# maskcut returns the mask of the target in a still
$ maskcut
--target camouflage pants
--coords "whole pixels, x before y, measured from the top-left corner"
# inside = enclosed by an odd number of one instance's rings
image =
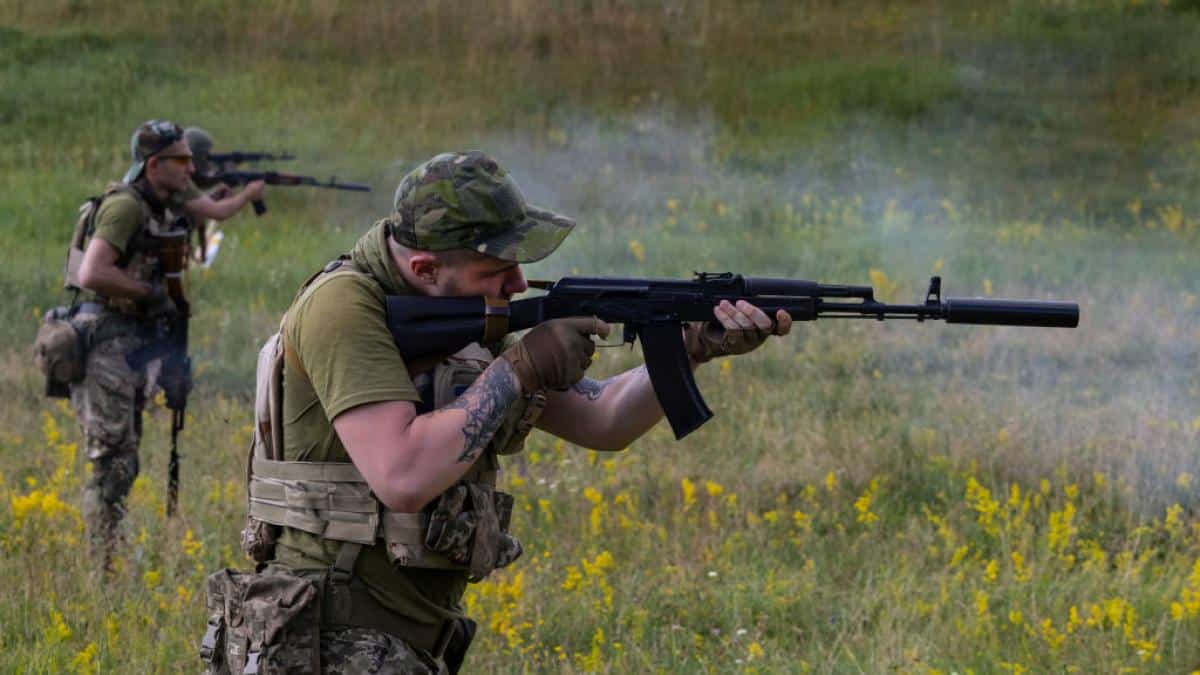
[[[447,672],[442,664],[425,651],[418,649],[399,639],[383,632],[360,628],[325,630],[321,631],[321,665],[323,673],[331,675],[355,675],[381,673],[393,673],[409,675],[442,675]]]
[[[103,556],[104,566],[108,568],[119,534],[119,525],[125,513],[125,500],[138,473],[138,447],[142,431],[142,415],[145,404],[145,375],[130,369],[124,357],[142,344],[142,339],[133,332],[102,340],[94,345],[87,354],[84,380],[71,386],[71,403],[84,437],[85,452],[92,465],[91,475],[84,488],[82,508],[94,554]],[[94,332],[112,318],[101,315],[83,317],[82,329]]]

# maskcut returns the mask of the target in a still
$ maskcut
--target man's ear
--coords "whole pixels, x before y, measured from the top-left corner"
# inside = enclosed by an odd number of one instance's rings
[[[407,262],[409,270],[415,278],[426,284],[432,285],[436,284],[440,270],[440,263],[433,254],[426,252],[413,252],[408,258]]]

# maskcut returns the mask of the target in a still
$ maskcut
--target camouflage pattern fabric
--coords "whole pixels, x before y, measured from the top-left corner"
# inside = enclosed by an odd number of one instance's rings
[[[335,630],[323,630],[320,635],[321,665],[322,672],[331,675],[353,675],[393,673],[411,675],[441,675],[448,672],[442,663],[434,659],[432,655],[386,633],[362,628],[351,628]]]
[[[507,565],[519,558],[523,550],[518,540],[501,529],[506,528],[511,514],[511,495],[496,492],[491,486],[464,482],[453,486],[441,495],[430,515],[425,544],[431,550],[442,554],[454,563],[469,566],[472,581],[482,580],[493,570]]]
[[[321,581],[287,573],[244,573],[226,569],[207,577],[207,606],[210,630],[201,643],[201,656],[210,675],[226,675],[230,673],[257,673],[261,675],[281,675],[285,673],[312,673],[317,670],[319,658]]]
[[[106,314],[84,315],[78,319],[80,331],[96,336],[106,337],[93,346],[87,356],[84,379],[71,385],[71,403],[85,440],[85,452],[92,465],[91,475],[84,489],[82,509],[94,555],[102,556],[104,569],[109,567],[114,549],[119,539],[119,525],[125,513],[124,502],[138,473],[138,446],[142,431],[142,415],[145,403],[145,374],[130,370],[124,356],[143,344],[133,323],[123,317]],[[113,338],[102,335],[115,332]]]
[[[496,161],[482,152],[469,151],[440,154],[423,163],[402,179],[395,193],[393,214],[385,221],[393,237],[402,246],[427,251],[455,249],[471,249],[487,255],[514,262],[527,263],[542,259],[555,250],[576,225],[574,220],[547,210],[527,204],[516,183]]]
[[[176,142],[183,139],[183,130],[177,125],[167,120],[149,120],[140,125],[133,133],[130,140],[130,152],[133,163],[123,179],[123,183],[132,183],[142,175],[146,160],[150,157],[165,149]]]

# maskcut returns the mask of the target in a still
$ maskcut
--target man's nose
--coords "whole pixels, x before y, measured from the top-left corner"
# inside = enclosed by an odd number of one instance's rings
[[[519,266],[514,268],[507,278],[504,285],[504,290],[507,297],[521,293],[528,289],[528,285]]]

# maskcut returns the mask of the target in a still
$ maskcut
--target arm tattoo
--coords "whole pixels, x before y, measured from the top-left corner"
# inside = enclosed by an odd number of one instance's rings
[[[599,399],[605,388],[611,383],[611,379],[605,380],[601,382],[586,377],[571,386],[572,390],[591,401]]]
[[[515,383],[515,376],[505,360],[496,360],[471,387],[444,409],[463,409],[468,416],[463,429],[466,445],[456,461],[472,464],[496,433],[509,407],[519,396]]]
[[[602,381],[598,381],[585,377],[571,387],[572,390],[584,397],[589,401],[595,401],[599,399],[607,387],[614,382],[625,379],[638,377],[640,374],[645,372],[646,367],[643,365],[624,373]]]

